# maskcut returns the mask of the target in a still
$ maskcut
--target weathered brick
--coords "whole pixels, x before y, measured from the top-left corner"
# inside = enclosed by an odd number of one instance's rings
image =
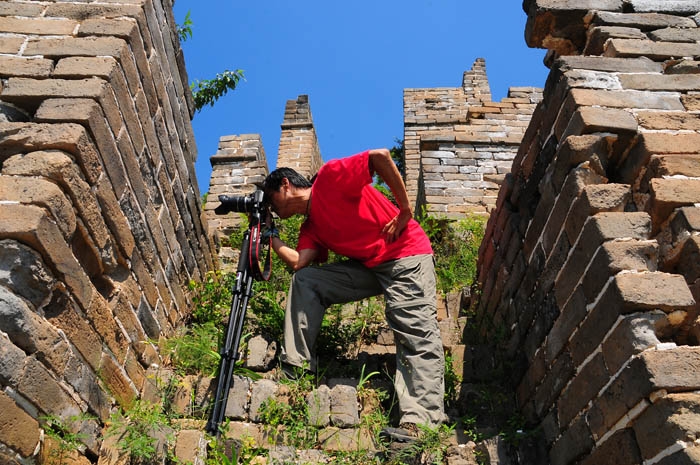
[[[0,238],[11,238],[19,240],[25,243],[41,253],[44,259],[52,263],[60,278],[65,282],[68,288],[78,301],[85,305],[89,302],[92,291],[92,285],[82,268],[75,258],[57,226],[44,210],[38,207],[13,204],[0,204]]]
[[[583,366],[578,368],[576,374],[571,381],[562,392],[557,402],[557,409],[559,417],[559,424],[566,428],[570,423],[586,406],[597,394],[609,380],[611,374],[607,368],[602,354],[597,354]]]
[[[40,437],[40,431],[38,422],[23,410],[4,392],[0,391],[0,435],[3,443],[17,451],[24,458],[31,456],[39,443]]]
[[[629,154],[621,166],[615,174],[613,181],[627,184],[631,184],[635,182],[640,172],[648,163],[652,155],[675,154],[700,154],[700,134],[694,133],[671,133],[653,132],[651,133],[640,133],[635,146],[631,149]]]
[[[650,12],[674,13],[687,14],[692,14],[697,13],[698,9],[697,1],[693,0],[629,0],[635,12],[641,12],[639,13]]]
[[[621,136],[625,136],[629,137],[637,132],[638,126],[635,117],[629,112],[621,109],[592,107],[580,107],[574,114],[562,138],[565,139],[570,135],[579,135],[600,132],[612,132]]]
[[[667,332],[668,322],[663,312],[658,311],[628,315],[623,317],[612,332],[607,336],[601,347],[606,366],[611,374],[615,373],[633,356],[647,349],[654,347],[660,343],[660,339]]]
[[[592,450],[595,444],[590,431],[583,417],[578,417],[568,429],[564,430],[562,434],[552,446],[550,450],[550,455],[551,465],[567,465],[572,463],[576,463],[576,459],[580,458]]]
[[[48,77],[53,69],[53,61],[40,58],[30,58],[7,56],[0,56],[0,76],[7,77],[13,76],[22,77]]]
[[[573,335],[570,344],[572,358],[576,364],[580,364],[600,345],[617,320],[619,316],[635,312],[660,309],[666,312],[691,308],[695,303],[693,298],[682,276],[658,272],[648,272],[644,273],[619,273],[611,281],[599,299],[591,309],[577,332]]]
[[[36,406],[41,406],[42,411],[46,412],[64,419],[79,415],[81,410],[78,404],[42,363],[32,357],[28,357],[25,364],[23,373],[18,385],[17,389],[24,397],[28,399]]]
[[[78,23],[75,21],[67,19],[49,18],[4,17],[0,16],[0,30],[6,33],[11,33],[33,35],[71,35]]]
[[[597,297],[607,281],[622,270],[635,271],[657,271],[658,245],[655,241],[631,240],[626,238],[621,240],[613,240],[605,242],[596,251],[581,282],[581,286],[587,303],[593,302]]]
[[[99,57],[71,57],[63,58],[58,61],[54,70],[52,76],[56,78],[65,78],[69,79],[97,77],[102,79],[109,80],[117,63],[116,59],[112,57],[101,56]]]
[[[657,465],[692,465],[700,463],[700,447],[695,445],[686,447],[663,458],[657,462]]]
[[[120,365],[108,354],[103,352],[101,359],[101,368],[100,370],[101,378],[117,401],[124,409],[129,408],[138,396],[138,391],[128,377],[126,373]]]
[[[115,254],[115,246],[102,217],[100,209],[94,194],[83,178],[79,167],[65,153],[58,151],[38,151],[23,155],[16,155],[6,160],[3,166],[3,173],[9,175],[42,176],[51,179],[69,193],[79,216],[81,220],[89,232],[101,259],[101,263],[108,272],[118,265]]]
[[[603,184],[605,183],[596,184],[590,183],[584,187],[580,196],[575,200],[568,213],[564,227],[567,235],[572,243],[579,235],[584,225],[588,218],[598,213],[605,212],[625,212],[628,204],[631,200],[631,191],[630,186],[623,184]]]
[[[633,427],[637,438],[643,460],[649,460],[655,457],[664,450],[680,441],[687,441],[690,437],[695,435],[700,425],[700,395],[693,393],[680,393],[676,394],[670,394],[649,406],[636,420]]]
[[[76,228],[76,218],[72,203],[57,185],[45,179],[38,179],[33,177],[19,176],[6,176],[0,175],[0,199],[25,204],[33,204],[46,209],[51,215],[63,234],[64,239],[69,243]]]
[[[650,189],[651,197],[649,203],[649,209],[654,227],[654,231],[658,231],[661,225],[670,215],[674,209],[685,206],[691,206],[700,202],[700,180],[696,179],[679,179],[671,178],[669,179],[652,179],[650,183]]]
[[[63,38],[38,38],[29,40],[24,51],[24,56],[40,55],[49,58],[59,58],[71,56],[106,56],[119,57],[126,42],[122,39],[114,37],[65,37]]]
[[[683,110],[684,108],[681,102],[681,96],[676,94],[664,93],[641,92],[636,90],[608,90],[586,89],[578,88],[576,89],[571,89],[571,96],[576,104],[580,106],[590,106],[597,105],[614,108],[635,108],[640,107],[652,110],[656,109],[661,110]]]
[[[137,25],[136,19],[130,18],[108,19],[96,18],[90,18],[81,22],[78,31],[78,36],[82,37],[87,36],[115,36],[124,39],[129,39]]]
[[[665,14],[660,14],[656,12],[648,13],[643,12],[631,13],[626,13],[610,11],[597,11],[593,13],[592,24],[609,25],[616,25],[639,28],[644,31],[654,30],[668,27],[685,28],[693,28],[697,27],[694,21],[690,18],[675,15]]]
[[[691,91],[700,88],[700,76],[696,75],[670,74],[672,75],[654,74],[622,74],[618,77],[624,89],[631,89],[645,91]],[[700,54],[700,44],[697,44],[698,49],[695,54]],[[675,46],[682,44],[672,44]]]
[[[0,53],[13,54],[18,54],[21,47],[25,43],[25,38],[21,37],[0,37]],[[2,5],[0,2],[0,6]]]
[[[686,112],[665,112],[641,111],[636,115],[640,125],[641,126],[648,129],[693,130],[700,130],[700,115],[694,114],[690,114]]]
[[[616,38],[619,39],[647,39],[647,36],[638,29],[618,26],[597,26],[588,30],[588,39],[584,53],[586,55],[602,55],[605,49],[605,43],[610,39]]]
[[[10,77],[0,95],[2,99],[16,104],[33,112],[43,100],[51,98],[98,98],[102,93],[106,84],[104,80],[97,78],[82,79],[78,80],[48,79],[39,80],[27,78]]]
[[[21,2],[2,2],[0,5],[0,15],[7,16],[20,16],[29,17],[40,16],[46,5]]]
[[[616,57],[637,57],[644,56],[659,61],[687,56],[695,56],[700,54],[700,45],[693,43],[682,43],[660,42],[646,39],[642,40],[637,39],[615,38],[611,38],[605,45],[605,56]],[[638,88],[633,85],[624,85],[627,79],[621,79],[625,88]],[[641,82],[632,78],[630,82]]]
[[[634,432],[631,428],[626,428],[616,432],[600,445],[599,443],[590,454],[580,462],[580,465],[637,465],[643,462]]]
[[[562,307],[582,277],[583,273],[598,247],[605,241],[622,238],[647,239],[651,229],[649,214],[638,212],[632,213],[606,212],[596,214],[587,220],[566,263],[562,269],[555,284],[555,293],[558,305]]]
[[[88,306],[85,310],[86,315],[101,337],[106,345],[112,352],[119,362],[123,364],[126,359],[128,348],[130,342],[128,336],[124,332],[121,325],[116,321],[107,303],[99,293],[94,292]]]
[[[62,150],[72,154],[80,165],[89,183],[93,183],[97,181],[101,173],[101,169],[97,151],[85,128],[77,124],[38,124],[16,123],[0,123],[0,160],[3,160],[14,154],[53,149]]]

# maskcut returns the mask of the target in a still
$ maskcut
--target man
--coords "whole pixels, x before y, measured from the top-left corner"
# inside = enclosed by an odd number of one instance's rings
[[[394,440],[411,441],[417,436],[417,424],[436,426],[444,420],[444,357],[436,313],[436,286],[432,249],[427,236],[413,217],[404,183],[387,149],[375,149],[326,163],[320,170],[312,183],[291,168],[280,168],[269,174],[262,185],[273,212],[283,219],[298,214],[305,215],[295,250],[273,235],[272,246],[279,257],[295,271],[288,295],[285,319],[284,340],[281,358],[283,366],[315,368],[314,346],[326,308],[332,304],[352,302],[383,293],[386,305],[385,314],[396,340],[397,370],[394,383],[401,415],[399,428],[388,428],[383,432]],[[374,172],[389,186],[400,208],[396,207],[371,185]],[[318,267],[308,265],[327,261],[328,250],[350,258],[347,262],[329,264]]]

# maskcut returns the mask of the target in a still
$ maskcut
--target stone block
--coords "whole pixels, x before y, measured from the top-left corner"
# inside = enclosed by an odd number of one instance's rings
[[[47,59],[37,58],[29,58],[10,56],[0,56],[0,76],[5,77],[9,77],[13,76],[18,77],[48,77],[53,69],[53,61]]]
[[[634,432],[631,428],[626,428],[616,432],[604,442],[596,445],[592,452],[579,463],[582,465],[636,465],[643,462]]]
[[[643,31],[650,31],[669,27],[680,28],[693,28],[698,27],[691,18],[675,15],[655,12],[633,12],[601,11],[593,12],[591,20],[591,24],[604,25],[615,25],[638,28]],[[661,0],[656,3],[673,3]]]
[[[52,267],[57,271],[57,279],[63,280],[76,299],[86,307],[91,298],[92,290],[92,284],[73,254],[69,246],[65,241],[61,232],[53,221],[44,210],[38,207],[13,204],[1,204],[0,209],[0,239],[5,238],[17,239],[38,251],[46,261],[52,263]]]
[[[247,410],[251,383],[250,378],[234,375],[228,395],[227,403],[225,407],[225,417],[234,419],[235,420],[248,420],[248,414]]]
[[[700,86],[700,75],[694,74],[672,74],[668,75],[660,74],[623,74],[618,77],[624,89],[631,89],[643,91],[663,91],[684,92],[697,90]],[[697,49],[693,51],[696,55],[700,53],[700,44],[692,44]],[[676,47],[684,44],[671,44]],[[677,57],[683,55],[673,55]]]
[[[602,90],[577,88],[571,90],[571,97],[578,106],[588,106],[599,105],[611,108],[633,108],[640,107],[651,110],[659,110],[680,111],[684,109],[680,96],[676,94],[668,93],[662,93],[642,92],[635,90]]]
[[[41,35],[71,35],[78,23],[69,19],[53,19],[34,17],[35,18],[0,16],[0,29],[5,33],[10,33],[34,36]]]
[[[556,280],[554,290],[559,307],[562,308],[582,277],[585,270],[598,247],[606,241],[621,238],[647,239],[651,228],[649,215],[645,213],[603,212],[588,218],[575,243],[574,248]]]
[[[660,61],[687,56],[697,56],[700,52],[700,45],[693,43],[683,43],[661,42],[645,39],[611,38],[605,43],[605,47],[604,55],[610,57],[618,57],[623,58],[644,56],[656,61]],[[641,79],[633,78],[629,80],[621,76],[624,88],[639,88],[634,85],[625,85],[625,82],[634,83],[646,82],[646,79]],[[659,80],[653,79],[654,85],[658,85]],[[681,85],[681,80],[672,85]]]
[[[604,51],[604,47],[607,40],[614,38],[633,39],[648,39],[647,35],[643,33],[639,29],[619,26],[597,26],[589,29],[588,38],[584,52],[585,55],[602,55]]]
[[[129,408],[138,397],[139,392],[123,369],[110,354],[103,352],[102,354],[100,371],[101,379],[122,408]]]
[[[602,342],[617,320],[619,316],[635,312],[659,309],[668,312],[677,310],[688,309],[694,305],[694,301],[689,289],[682,276],[658,272],[647,272],[645,273],[620,273],[615,276],[589,311],[588,315],[570,341],[571,354],[574,361],[577,365],[584,361]]]
[[[0,272],[0,283],[14,293],[25,299],[36,309],[41,309],[51,294],[51,290],[55,284],[53,275],[39,254],[21,243],[13,240],[0,240],[0,263],[3,263],[3,268]]]
[[[180,430],[177,435],[174,452],[176,459],[181,463],[188,463],[194,465],[204,465],[206,457],[207,443],[204,432],[197,430]]]
[[[0,198],[7,201],[23,204],[32,204],[46,209],[62,232],[65,240],[70,243],[76,228],[76,219],[72,203],[55,183],[40,178],[20,176],[8,176],[0,175]]]
[[[277,385],[273,380],[262,379],[257,381],[253,382],[251,389],[251,396],[249,408],[249,416],[251,421],[258,422],[260,421],[260,416],[259,411],[262,404],[267,400],[275,395],[277,391]]]
[[[564,133],[561,137],[562,140],[571,135],[578,135],[605,132],[611,132],[616,134],[620,137],[624,137],[629,138],[637,132],[638,128],[637,121],[633,114],[625,110],[613,108],[589,107],[580,107],[573,115]]]
[[[609,380],[611,375],[606,366],[603,355],[599,353],[580,367],[578,367],[577,372],[571,381],[562,392],[557,402],[557,408],[559,424],[565,429],[570,423],[580,412],[584,411],[586,406],[597,394]]]
[[[644,13],[648,12],[653,13],[690,14],[694,14],[698,12],[698,6],[696,0],[630,0],[630,4],[635,12]]]
[[[594,401],[588,419],[590,427],[596,437],[601,437],[607,432],[627,413],[654,392],[664,390],[671,392],[694,391],[700,387],[700,373],[695,369],[700,352],[700,348],[684,346],[665,350],[647,350],[634,357],[631,361]]]
[[[355,426],[359,424],[359,406],[357,400],[357,391],[355,387],[343,384],[337,384],[330,390],[330,420],[332,425],[342,428]]]
[[[42,101],[49,98],[89,98],[96,99],[103,93],[106,82],[99,78],[90,78],[77,80],[55,79],[35,79],[19,77],[10,77],[0,94],[2,99],[34,112]]]
[[[5,385],[12,387],[16,387],[20,379],[25,361],[26,355],[23,350],[14,345],[6,334],[0,332],[0,382]]]
[[[652,155],[691,154],[700,154],[700,134],[692,133],[677,133],[654,132],[650,133],[640,133],[637,142],[617,172],[615,173],[613,181],[629,184],[634,183],[642,169],[648,164]]]
[[[115,58],[107,56],[93,57],[68,57],[59,59],[52,74],[53,78],[71,79],[75,79],[95,77],[107,80],[109,80],[114,72],[117,62]]]
[[[535,414],[541,419],[551,408],[559,397],[562,391],[576,373],[576,368],[568,352],[562,352],[558,358],[553,363],[546,372],[544,378],[541,383],[536,389],[534,399]]]
[[[137,26],[136,20],[132,18],[105,19],[99,18],[88,18],[80,23],[78,31],[78,36],[82,37],[89,36],[113,36],[128,40],[131,36]]]
[[[584,418],[585,417],[578,417],[569,428],[564,430],[561,435],[551,447],[549,457],[552,465],[566,465],[574,463],[592,450],[595,445],[593,438]]]
[[[615,373],[633,356],[645,350],[656,346],[661,343],[661,339],[668,326],[668,321],[664,313],[660,311],[631,314],[622,318],[604,341],[601,348],[605,363],[611,373]]]
[[[21,155],[16,155],[6,160],[3,166],[3,173],[9,175],[40,176],[48,178],[53,181],[69,194],[71,198],[83,224],[90,233],[91,239],[98,251],[101,263],[105,270],[112,271],[117,265],[117,260],[115,256],[115,247],[111,236],[102,217],[100,208],[94,194],[84,179],[79,167],[66,153],[59,151],[40,151]]]
[[[29,400],[34,406],[41,407],[41,410],[65,420],[69,418],[80,414],[81,410],[78,404],[66,390],[62,384],[57,381],[55,377],[43,364],[33,357],[28,357],[18,384],[17,390],[21,395]]]
[[[89,183],[93,183],[97,181],[101,173],[100,163],[97,150],[85,127],[78,124],[67,123],[57,124],[0,123],[0,160],[4,161],[8,157],[15,154],[43,150],[61,150],[74,156],[76,160],[81,167]]]
[[[29,39],[24,52],[24,56],[31,56],[38,55],[50,58],[58,58],[70,56],[106,56],[119,57],[122,50],[126,45],[125,40],[115,37],[67,37],[53,38],[41,38]]]
[[[372,435],[369,431],[363,428],[356,429],[352,428],[342,429],[344,428],[328,427],[319,432],[318,442],[322,445],[323,450],[330,451],[350,451],[363,450],[374,451],[376,449]]]
[[[652,155],[647,166],[643,176],[640,180],[639,185],[639,192],[649,193],[650,189],[650,183],[653,178],[670,178],[676,176],[680,178],[685,177],[695,178],[700,177],[700,155],[696,154],[675,154],[673,155]]]
[[[21,47],[24,43],[25,39],[24,37],[0,37],[0,53],[4,53],[12,55],[18,54]]]
[[[655,462],[659,465],[692,465],[700,463],[700,446],[694,445],[682,449],[662,458],[659,462]]]
[[[614,240],[603,243],[596,252],[588,267],[587,271],[582,279],[581,286],[585,296],[585,302],[590,303],[595,300],[611,276],[615,275],[621,271],[625,270],[642,272],[647,271],[657,271],[658,245],[655,241],[631,240]]]
[[[636,419],[633,426],[643,460],[651,460],[663,451],[679,442],[690,440],[695,437],[700,426],[700,395],[696,393],[680,393],[676,394],[669,394],[651,405]]]
[[[641,111],[636,114],[639,125],[647,129],[660,130],[666,129],[669,130],[700,130],[700,115],[679,111],[673,112]]]
[[[308,423],[313,426],[320,427],[324,427],[330,425],[332,408],[331,403],[331,389],[326,385],[320,385],[318,388],[308,393],[306,398],[308,406]]]
[[[581,287],[578,287],[567,301],[559,316],[555,321],[552,328],[547,336],[547,338],[543,353],[547,364],[551,363],[556,359],[567,344],[574,331],[584,318],[587,312],[587,303]]]
[[[40,430],[38,422],[23,410],[5,393],[0,391],[0,437],[3,443],[18,452],[21,457],[28,458],[33,454],[39,443],[40,437]]]
[[[694,205],[700,203],[700,179],[673,179],[652,179],[650,183],[651,191],[651,197],[649,201],[649,209],[654,227],[654,231],[658,231],[662,225],[676,208]]]

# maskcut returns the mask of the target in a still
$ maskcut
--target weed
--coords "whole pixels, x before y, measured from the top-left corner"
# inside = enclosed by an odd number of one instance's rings
[[[45,435],[55,443],[55,447],[50,450],[48,454],[48,463],[54,465],[61,465],[74,453],[84,449],[83,441],[87,439],[88,435],[73,431],[77,425],[85,421],[94,419],[95,418],[87,414],[82,414],[69,417],[66,422],[62,421],[59,417],[52,415],[44,416],[40,418]]]
[[[444,357],[445,365],[445,372],[444,376],[445,390],[444,399],[445,397],[445,403],[447,407],[454,405],[457,401],[458,393],[458,387],[462,381],[462,377],[455,371],[452,354],[447,350]]]
[[[169,419],[163,412],[161,404],[154,404],[137,399],[128,410],[121,410],[111,415],[105,437],[118,437],[117,446],[121,451],[128,454],[131,465],[137,465],[153,463],[156,459],[165,457],[170,446],[174,440],[173,433]]]
[[[455,425],[450,425],[443,424],[435,427],[431,427],[424,425],[418,425],[420,430],[419,438],[414,442],[410,444],[393,455],[389,462],[390,465],[434,464],[439,463],[443,463],[445,459],[448,441],[449,436],[453,433]]]

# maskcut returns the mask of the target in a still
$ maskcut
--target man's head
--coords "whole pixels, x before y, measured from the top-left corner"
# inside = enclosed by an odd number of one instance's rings
[[[275,170],[267,176],[263,182],[261,187],[264,192],[264,197],[271,207],[273,211],[283,218],[291,216],[295,212],[289,208],[294,209],[295,205],[290,205],[289,202],[296,200],[290,194],[289,190],[307,189],[312,187],[312,183],[306,178],[291,168],[282,167]]]

